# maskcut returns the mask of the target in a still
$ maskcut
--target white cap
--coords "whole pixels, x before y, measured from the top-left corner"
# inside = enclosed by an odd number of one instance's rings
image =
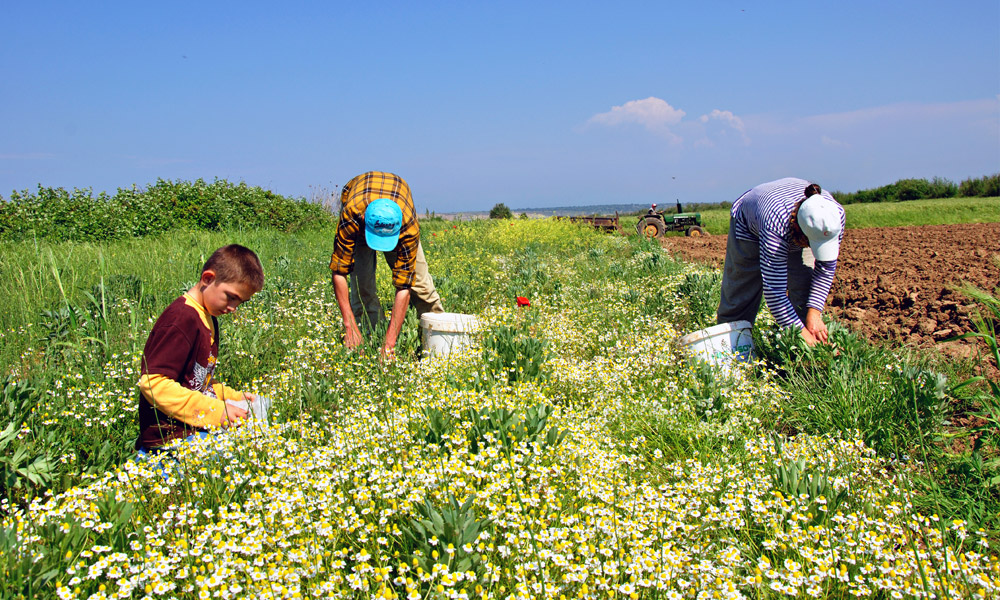
[[[798,223],[803,232],[809,240],[810,247],[816,260],[821,261],[829,261],[837,259],[839,254],[842,208],[839,204],[824,197],[819,194],[815,194],[803,201],[798,211]]]

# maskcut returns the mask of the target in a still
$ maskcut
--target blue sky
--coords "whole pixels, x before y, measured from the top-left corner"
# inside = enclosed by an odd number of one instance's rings
[[[108,190],[167,179],[225,178],[304,198],[330,190],[367,169],[394,171],[410,181],[419,211],[487,210],[500,201],[513,208],[615,203],[729,201],[757,183],[789,175],[814,180],[829,190],[856,191],[911,177],[962,179],[1000,172],[1000,1],[768,2],[510,2],[498,3],[182,2],[6,2],[0,57],[0,196],[39,185]]]

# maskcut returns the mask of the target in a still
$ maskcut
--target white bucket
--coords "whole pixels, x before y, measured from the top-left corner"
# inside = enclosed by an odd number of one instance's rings
[[[726,369],[731,362],[743,362],[751,359],[753,351],[752,324],[745,320],[716,325],[711,327],[688,334],[680,338],[680,343],[690,349],[699,359]]]
[[[428,355],[445,355],[469,345],[471,340],[470,335],[479,330],[479,322],[476,316],[458,313],[433,313],[429,312],[422,315],[420,319],[420,325],[422,336],[422,342],[424,353]]]

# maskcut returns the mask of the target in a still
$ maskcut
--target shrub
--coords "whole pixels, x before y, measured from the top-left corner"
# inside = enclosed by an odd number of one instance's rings
[[[900,201],[914,200],[930,198],[930,185],[928,181],[924,179],[904,179],[896,182],[895,187],[895,200]]]
[[[861,190],[852,193],[840,192],[832,192],[835,198],[842,204],[905,201],[911,200],[961,197],[989,197],[1000,196],[1000,174],[974,179],[968,179],[957,185],[948,179],[936,177],[929,181],[925,179],[903,179],[891,184],[868,190]]]
[[[489,217],[491,219],[512,219],[512,213],[510,209],[503,203],[498,203],[490,210]]]
[[[39,238],[61,241],[97,241],[147,236],[175,229],[220,230],[229,228],[276,229],[287,232],[332,224],[333,216],[323,206],[300,199],[292,199],[261,188],[219,180],[209,183],[199,179],[193,182],[159,180],[146,190],[136,187],[119,190],[112,196],[102,192],[95,196],[91,189],[74,189],[71,193],[62,188],[38,187],[37,192],[13,192],[8,200],[0,197],[0,239],[17,240]]]
[[[969,179],[962,181],[958,188],[957,196],[964,197],[993,197],[1000,196],[1000,174],[995,174],[977,179]]]
[[[935,177],[929,184],[928,198],[951,198],[956,196],[958,191],[958,185],[951,181],[945,178]]]

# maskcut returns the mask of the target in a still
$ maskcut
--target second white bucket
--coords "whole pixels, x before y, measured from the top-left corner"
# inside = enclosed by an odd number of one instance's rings
[[[680,338],[680,343],[690,348],[695,355],[706,362],[725,368],[732,362],[741,362],[751,360],[753,352],[752,323],[744,320],[716,325],[711,327],[688,334]]]
[[[479,328],[479,322],[476,316],[458,313],[435,313],[427,312],[420,317],[420,324],[424,354],[432,355],[444,355],[468,346],[471,340],[470,334],[477,332]]]

